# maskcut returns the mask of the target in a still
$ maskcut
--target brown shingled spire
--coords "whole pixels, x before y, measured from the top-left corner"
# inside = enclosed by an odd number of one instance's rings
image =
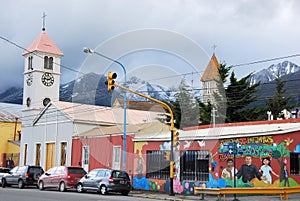
[[[218,70],[220,67],[220,65],[215,55],[216,54],[213,54],[201,78],[201,81],[204,82],[210,80],[214,80],[218,81],[220,78],[220,76]]]

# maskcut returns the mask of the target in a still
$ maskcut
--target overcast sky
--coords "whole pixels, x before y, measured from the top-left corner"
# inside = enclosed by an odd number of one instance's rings
[[[294,0],[181,0],[96,0],[45,0],[41,1],[31,0],[16,0],[6,1],[2,0],[0,11],[0,36],[6,38],[23,47],[27,48],[41,32],[42,26],[42,13],[46,12],[46,32],[63,52],[62,65],[78,70],[86,72],[88,62],[88,55],[82,52],[82,48],[87,46],[120,59],[129,71],[133,69],[149,69],[154,62],[158,66],[163,66],[174,71],[178,73],[191,72],[195,70],[202,72],[208,59],[212,56],[213,50],[212,45],[217,45],[215,53],[219,61],[233,65],[271,58],[299,54],[300,34],[300,1]],[[0,66],[2,70],[0,74],[0,92],[10,86],[21,86],[23,81],[24,59],[21,55],[23,50],[0,38]],[[251,72],[260,70],[272,64],[281,62],[280,60],[262,64],[238,67],[234,69],[238,76],[244,76]],[[66,69],[62,69],[61,83],[65,83],[79,75]],[[137,52],[134,45],[128,49],[123,49],[123,43],[127,46],[137,41],[133,37],[140,37],[142,41],[152,41],[153,47],[140,41]],[[199,63],[195,62],[189,67],[184,62],[189,63],[191,58],[184,58],[200,50]],[[112,44],[122,47],[117,54],[104,48]],[[163,41],[169,39],[171,44],[180,42],[180,47],[160,46]],[[148,31],[146,33],[141,30],[153,30],[164,30],[152,38]],[[166,53],[158,53],[158,48],[177,55],[177,59],[172,58]],[[166,75],[147,72],[148,80],[152,77],[158,78]],[[291,58],[290,61],[300,64],[300,58]],[[190,51],[183,51],[182,44],[190,44],[186,46]],[[148,71],[140,70],[141,74]],[[141,46],[145,44],[145,51]],[[193,49],[194,45],[200,48]],[[179,48],[182,52],[176,52]],[[159,41],[156,45],[155,40]]]

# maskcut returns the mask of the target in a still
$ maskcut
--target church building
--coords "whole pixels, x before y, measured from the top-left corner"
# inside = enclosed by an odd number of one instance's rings
[[[115,108],[59,101],[60,75],[61,77],[60,64],[63,53],[51,39],[43,27],[43,30],[33,43],[29,46],[23,54],[25,59],[24,72],[24,85],[23,98],[22,121],[22,135],[20,149],[20,165],[40,165],[46,170],[54,166],[67,165],[71,165],[72,157],[72,137],[96,128],[108,130],[113,126],[123,127],[124,119],[124,110],[121,108]],[[159,121],[156,119],[158,112],[141,111],[128,109],[127,112],[127,124],[132,125],[144,123],[149,123]],[[88,171],[90,171],[89,162],[90,153],[87,146],[82,148],[83,157],[78,164]],[[109,160],[116,159],[121,161],[122,154],[116,152],[117,156],[108,156]],[[121,140],[118,146],[123,149],[123,145]],[[107,150],[100,151],[105,154]]]

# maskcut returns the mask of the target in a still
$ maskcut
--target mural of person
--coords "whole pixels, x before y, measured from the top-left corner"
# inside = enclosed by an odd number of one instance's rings
[[[227,167],[223,169],[221,176],[224,179],[232,180],[234,179],[234,175],[238,172],[236,168],[233,167],[233,161],[230,157],[228,160],[227,158]]]
[[[139,158],[138,158],[136,171],[137,175],[137,178],[141,178],[143,175],[142,176],[143,170],[143,158],[141,157]]]
[[[272,178],[270,173],[272,173],[274,176],[279,177],[279,175],[275,173],[272,169],[270,165],[270,158],[264,158],[263,161],[263,165],[261,166],[259,171],[260,171],[265,178],[264,181],[267,184],[272,184]]]
[[[245,183],[250,182],[255,176],[260,180],[264,180],[265,178],[265,176],[262,176],[259,172],[259,171],[256,166],[252,165],[252,157],[250,155],[246,155],[248,156],[245,156],[245,164],[242,165],[239,170],[237,174],[236,175],[238,179],[241,177],[242,177],[242,181]]]
[[[284,185],[285,187],[287,183],[288,187],[290,187],[289,180],[288,179],[289,175],[286,164],[284,164],[283,167],[284,183]]]

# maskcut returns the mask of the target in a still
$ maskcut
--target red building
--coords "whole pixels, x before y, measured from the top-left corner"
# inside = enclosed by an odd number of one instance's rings
[[[222,172],[226,167],[228,158],[235,159],[237,170],[245,163],[245,156],[249,154],[252,158],[252,164],[261,169],[263,159],[269,158],[271,169],[280,176],[277,177],[271,174],[272,182],[260,181],[256,178],[248,182],[243,182],[241,177],[236,180],[236,185],[240,187],[245,186],[251,187],[261,186],[265,187],[284,186],[283,169],[283,165],[286,164],[289,175],[288,181],[290,186],[295,186],[300,185],[300,119],[289,119],[287,120],[281,120],[237,123],[218,125],[213,129],[209,125],[189,128],[179,131],[180,147],[177,147],[174,153],[176,171],[174,181],[174,192],[178,193],[193,194],[193,187],[204,185],[211,188],[218,187],[232,187],[234,182],[228,178],[222,178]],[[170,134],[169,127],[160,123],[154,123],[152,124],[142,124],[138,126],[128,127],[127,146],[127,158],[126,169],[133,178],[133,186],[140,189],[169,192],[169,180],[170,170],[169,166],[168,153],[170,149]],[[123,133],[122,128],[114,127],[100,130],[94,129],[73,138],[73,145],[72,164],[85,163],[89,163],[89,170],[100,167],[117,168],[121,168],[122,148],[123,141],[122,137]],[[88,155],[86,152],[86,147],[89,147]]]

